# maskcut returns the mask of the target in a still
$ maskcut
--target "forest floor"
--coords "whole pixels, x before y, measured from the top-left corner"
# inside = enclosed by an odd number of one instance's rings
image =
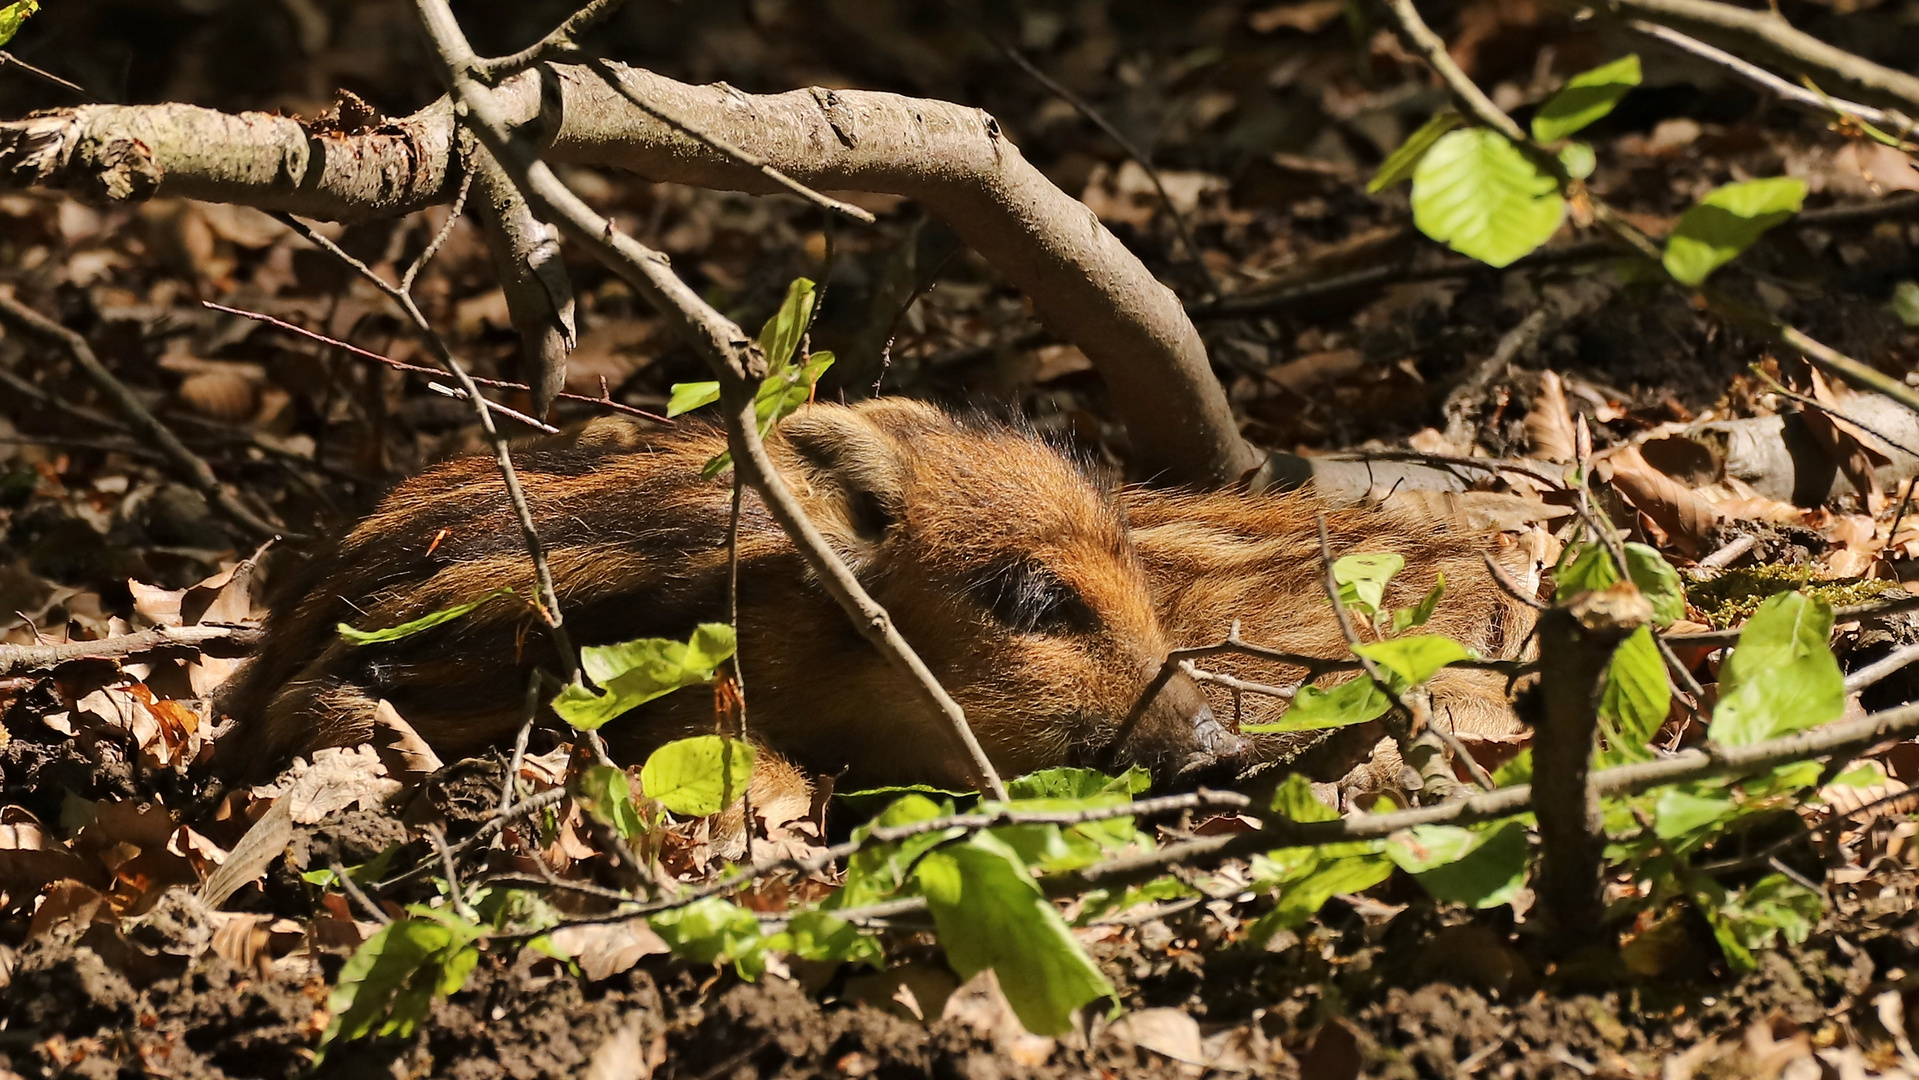
[[[401,785],[375,761],[340,761],[271,790],[228,790],[204,766],[214,734],[208,701],[299,556],[428,463],[481,448],[465,404],[428,391],[430,381],[205,301],[285,321],[408,364],[432,361],[376,292],[263,213],[173,200],[103,208],[44,193],[0,194],[0,281],[83,336],[111,371],[290,535],[260,559],[56,351],[0,338],[0,648],[93,640],[161,626],[239,627],[196,645],[0,674],[0,1075],[289,1076],[310,1064],[343,963],[375,923],[314,876],[406,844],[394,866],[433,855],[416,830],[430,821],[457,844],[497,803],[504,760],[465,761]],[[605,31],[606,53],[679,77],[771,92],[810,84],[876,87],[979,105],[1188,301],[1250,439],[1274,449],[1524,457],[1544,371],[1604,447],[1637,441],[1679,487],[1751,522],[1755,557],[1797,565],[1801,581],[1904,583],[1919,552],[1919,520],[1905,520],[1919,454],[1875,451],[1871,495],[1856,465],[1807,446],[1748,469],[1690,439],[1709,424],[1807,423],[1769,380],[1793,378],[1763,342],[1727,328],[1678,292],[1622,276],[1608,258],[1547,256],[1501,272],[1461,264],[1413,230],[1404,188],[1366,194],[1379,160],[1446,100],[1388,34],[1333,1],[1177,4],[1092,0],[956,16],[937,4],[754,1],[629,12]],[[1801,941],[1758,952],[1758,971],[1735,977],[1698,915],[1596,931],[1591,952],[1548,962],[1523,911],[1438,906],[1404,875],[1327,905],[1316,920],[1254,949],[1244,931],[1260,907],[1229,892],[1076,929],[1117,989],[1127,1020],[1059,1040],[1025,1034],[989,977],[961,985],[910,920],[889,933],[886,971],[795,961],[759,979],[673,957],[649,934],[592,937],[575,969],[533,949],[494,950],[413,1036],[333,1047],[322,1075],[512,1077],[1086,1076],[1543,1077],[1919,1076],[1908,1022],[1919,1022],[1919,849],[1904,792],[1919,779],[1919,743],[1878,747],[1873,807],[1807,807],[1808,837],[1772,860],[1818,878],[1829,903]],[[1017,410],[1122,470],[1130,452],[1089,363],[936,222],[896,198],[850,196],[881,216],[874,229],[837,227],[810,207],[572,170],[564,178],[744,325],[758,325],[797,275],[826,284],[813,344],[840,354],[823,395],[898,393]],[[1900,376],[1919,361],[1919,174],[1901,154],[1774,107],[1714,72],[1645,47],[1646,83],[1589,133],[1599,162],[1590,184],[1656,232],[1714,184],[1786,173],[1808,182],[1808,212],[1749,251],[1729,287],[1834,346]],[[13,48],[107,98],[320,113],[339,87],[399,115],[438,95],[418,56],[411,4],[158,3],[151,23],[96,0],[63,0],[31,23]],[[1514,0],[1465,0],[1428,13],[1477,82],[1514,108],[1634,44]],[[620,282],[569,250],[582,334],[567,388],[661,411],[673,383],[702,377],[697,361]],[[517,343],[478,227],[458,221],[418,281],[422,307],[478,374],[517,379]],[[1794,22],[1890,62],[1919,54],[1919,4],[1782,2]],[[1199,246],[1197,263],[1147,175],[1109,138],[1014,67],[972,25],[1000,33],[1146,147]],[[196,900],[277,796],[298,803],[282,857],[212,908]],[[328,233],[392,278],[447,222],[442,208]],[[462,5],[483,52],[524,45],[565,11],[492,1]],[[1843,627],[1835,647],[1849,670],[1916,636],[1912,617]],[[1686,568],[1706,553],[1658,513],[1635,514],[1639,536]],[[690,825],[673,842],[687,881],[720,867],[719,840]],[[6,116],[68,101],[38,83],[0,88]],[[1892,678],[1867,695],[1873,709],[1913,699],[1919,682]],[[1504,365],[1484,363],[1529,315],[1544,311]],[[1823,385],[1806,392],[1838,408],[1856,400]],[[768,886],[747,899],[772,911],[784,897]]]

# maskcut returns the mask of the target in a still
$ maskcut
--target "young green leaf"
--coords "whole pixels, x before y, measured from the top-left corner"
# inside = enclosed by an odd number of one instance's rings
[[[1114,990],[1012,850],[988,833],[927,853],[914,873],[931,911],[950,965],[963,980],[991,967],[1010,1006],[1028,1032],[1059,1037],[1073,1030],[1073,1015],[1081,1006],[1103,997],[1115,997]]]
[[[761,437],[766,436],[776,424],[811,399],[818,379],[834,363],[834,354],[823,350],[813,354],[804,365],[783,364],[776,370],[771,370],[756,392],[755,409]],[[730,451],[723,451],[707,462],[701,473],[702,479],[712,479],[731,466]]]
[[[1291,773],[1275,790],[1271,803],[1271,810],[1293,821],[1302,823],[1337,820],[1340,816],[1337,810],[1321,801],[1314,793],[1310,781],[1297,773]]]
[[[650,917],[649,924],[674,953],[697,964],[733,962],[741,966],[741,974],[748,977],[764,964],[752,963],[764,943],[761,923],[754,914],[724,899],[708,896],[685,907],[661,912]]]
[[[1598,543],[1581,543],[1568,546],[1563,552],[1554,573],[1556,602],[1563,604],[1581,593],[1606,589],[1621,581],[1619,570],[1606,548]]]
[[[703,735],[668,742],[650,755],[641,770],[643,794],[683,817],[704,817],[719,813],[746,792],[756,754],[749,744],[720,735]]]
[[[1070,767],[1049,768],[1008,780],[1006,786],[1009,798],[1017,800],[1046,799],[1081,799],[1114,794],[1130,796],[1145,792],[1151,788],[1151,775],[1140,766],[1132,766],[1122,775],[1114,777],[1093,769]]]
[[[1556,155],[1562,168],[1571,179],[1584,180],[1590,177],[1595,170],[1597,163],[1596,154],[1590,144],[1578,141],[1567,143],[1559,149]]]
[[[732,628],[724,623],[701,624],[685,643],[663,638],[640,639],[608,646],[592,646],[581,649],[581,666],[586,675],[604,689],[597,693],[577,684],[564,688],[550,703],[556,714],[578,730],[594,730],[631,709],[683,687],[711,682],[719,665],[734,654],[737,642]]]
[[[624,770],[610,766],[595,765],[581,773],[578,784],[579,795],[584,806],[594,817],[615,829],[623,839],[632,839],[645,831],[645,825],[633,800],[629,780]]]
[[[341,637],[355,646],[396,641],[463,617],[491,600],[514,594],[511,587],[501,587],[474,600],[436,611],[393,627],[371,631],[361,631],[342,622],[335,629]]]
[[[1720,673],[1720,697],[1707,733],[1711,740],[1728,745],[1745,745],[1838,720],[1845,708],[1844,679],[1828,643],[1834,619],[1830,604],[1794,591],[1768,597],[1745,624],[1738,641]]]
[[[1682,582],[1677,572],[1656,549],[1637,543],[1626,543],[1624,547],[1628,576],[1652,605],[1654,625],[1665,626],[1685,615],[1686,597]]]
[[[1919,281],[1903,280],[1895,285],[1892,297],[1888,304],[1888,309],[1905,325],[1909,327],[1919,326]]]
[[[1436,899],[1483,909],[1510,903],[1524,887],[1529,852],[1528,829],[1519,821],[1504,821],[1482,832],[1453,826],[1420,826],[1387,840],[1385,854],[1400,868],[1413,875]]]
[[[18,0],[0,8],[0,46],[4,46],[12,40],[28,17],[38,12],[39,6],[36,0]]]
[[[1731,183],[1717,188],[1682,214],[1667,243],[1663,264],[1668,273],[1683,285],[1699,285],[1717,269],[1750,247],[1762,234],[1799,211],[1806,193],[1806,184],[1798,178],[1778,177]]]
[[[1255,922],[1248,932],[1249,940],[1256,946],[1263,946],[1278,930],[1295,928],[1308,921],[1334,896],[1359,892],[1385,881],[1394,870],[1394,863],[1383,855],[1372,854],[1347,857],[1323,862],[1303,877],[1282,888],[1280,897],[1274,908]]]
[[[1339,557],[1333,564],[1333,572],[1342,604],[1359,612],[1370,621],[1382,610],[1384,591],[1391,580],[1405,565],[1404,557],[1393,553],[1351,554]]]
[[[800,344],[810,324],[816,297],[815,282],[801,276],[792,281],[779,309],[764,325],[759,336],[759,343],[768,363],[769,375],[781,370],[789,363]]]
[[[435,996],[444,997],[460,990],[479,959],[475,944],[482,928],[438,912],[421,911],[410,917],[396,920],[366,940],[342,968],[327,1004],[332,1017],[320,1041],[320,1056],[335,1042],[375,1035],[410,1035],[426,1016]]]
[[[1407,686],[1416,686],[1424,683],[1446,665],[1473,657],[1471,651],[1457,641],[1445,635],[1426,634],[1407,636],[1378,642],[1361,644],[1353,648],[1355,652],[1374,661],[1405,681]]]
[[[1504,136],[1486,128],[1468,128],[1447,133],[1423,157],[1414,171],[1412,201],[1415,225],[1426,235],[1456,251],[1494,267],[1504,267],[1541,246],[1558,230],[1566,209],[1556,179]]]
[[[1376,194],[1411,178],[1416,167],[1427,152],[1440,138],[1463,122],[1462,116],[1451,110],[1444,110],[1434,115],[1412,134],[1386,158],[1367,187],[1368,194]]]
[[[1567,137],[1609,114],[1624,95],[1641,82],[1641,64],[1637,54],[1630,54],[1617,60],[1574,76],[1539,108],[1530,125],[1534,139],[1543,143],[1551,143]]]
[[[1601,692],[1598,713],[1612,738],[1606,765],[1646,758],[1645,747],[1666,720],[1671,701],[1671,691],[1664,662],[1651,628],[1642,626],[1616,648],[1609,664],[1606,682]]]
[[[1391,701],[1370,678],[1363,675],[1327,689],[1311,686],[1301,687],[1286,710],[1277,721],[1261,724],[1244,724],[1241,731],[1248,733],[1261,733],[1318,730],[1350,726],[1375,719],[1391,708]]]
[[[786,929],[773,946],[807,961],[862,964],[877,969],[884,968],[884,952],[879,941],[872,937],[861,934],[857,926],[825,911],[810,910],[797,913],[789,921]]]
[[[962,834],[963,830],[955,828],[921,834],[895,844],[866,844],[850,856],[843,886],[822,903],[829,910],[865,906],[891,897],[907,884],[906,873],[926,851]],[[951,800],[937,801],[917,793],[899,797],[868,824],[853,830],[852,839],[864,841],[875,827],[895,827],[929,820],[951,814],[954,808]]]
[[[716,401],[720,398],[720,387],[718,381],[702,381],[698,382],[672,384],[666,415],[673,418]]]
[[[1420,627],[1430,620],[1445,590],[1445,579],[1443,572],[1436,575],[1436,583],[1416,606],[1396,609],[1392,617],[1392,629],[1395,634],[1400,634],[1409,629]]]
[[[1740,808],[1725,789],[1694,785],[1682,785],[1663,790],[1654,805],[1654,834],[1663,840],[1673,840],[1731,819],[1739,814]]]

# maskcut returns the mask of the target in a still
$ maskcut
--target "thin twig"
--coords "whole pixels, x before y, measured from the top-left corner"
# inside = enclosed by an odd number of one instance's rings
[[[733,691],[738,710],[737,737],[743,743],[748,742],[746,690],[738,650],[740,620],[739,615],[739,532],[744,484],[739,472],[735,469],[730,508],[727,539],[728,553],[728,601],[729,621],[733,630],[736,650],[732,659]],[[750,778],[742,793],[742,817],[745,842],[745,862],[754,863],[754,828]],[[729,768],[732,755],[722,757]],[[730,785],[731,776],[723,777],[723,784]]]
[[[1455,759],[1463,765],[1477,786],[1486,791],[1496,790],[1497,784],[1492,776],[1476,759],[1457,735],[1442,725],[1435,723],[1428,728],[1452,751]]]
[[[862,636],[906,676],[923,706],[940,719],[969,760],[981,789],[1000,800],[1006,789],[956,703],[813,524],[773,464],[759,435],[755,399],[763,359],[748,334],[715,310],[673,273],[665,257],[622,233],[578,198],[512,134],[512,128],[489,90],[471,76],[474,54],[445,0],[418,0],[419,10],[456,101],[467,107],[466,122],[546,219],[592,253],[663,313],[708,365],[720,383],[722,411],[735,464],[823,586],[853,621]]]
[[[395,370],[407,373],[435,376],[445,374],[441,369],[409,364],[266,314],[228,306],[209,301],[201,301],[203,307],[265,323],[317,342],[337,348],[356,356],[383,364]],[[563,392],[555,396],[559,399],[587,403],[668,426],[674,426],[675,420],[619,402],[604,393],[598,397]],[[531,392],[528,384],[477,376],[470,376],[477,385],[499,389]]]
[[[410,293],[418,275],[437,253],[450,236],[462,216],[473,181],[473,172],[470,168],[464,170],[456,196],[441,227],[416,259],[403,274],[399,287],[400,291]]]
[[[1219,685],[1236,693],[1249,693],[1281,699],[1290,700],[1296,696],[1297,687],[1278,686],[1242,679],[1228,674],[1201,669],[1189,661],[1183,661],[1179,668],[1197,682]]]
[[[1919,644],[1903,646],[1877,661],[1855,670],[1845,677],[1845,689],[1848,694],[1857,693],[1919,661]]]
[[[1832,98],[1809,90],[1749,61],[1666,26],[1641,19],[1624,19],[1622,24],[1635,32],[1654,39],[1669,47],[1720,67],[1789,105],[1815,115],[1830,118],[1836,114],[1892,130],[1902,140],[1912,133],[1916,121],[1898,110],[1884,110],[1856,102]]]
[[[410,320],[448,373],[452,374],[469,398],[483,433],[492,448],[533,569],[538,591],[536,608],[557,656],[563,681],[571,681],[577,670],[577,658],[563,625],[563,619],[544,548],[511,457],[510,445],[493,423],[492,414],[477,384],[424,316],[411,294],[386,281],[373,269],[297,217],[286,213],[275,213],[275,217],[361,275],[392,300]]]
[[[1892,615],[1919,608],[1919,595],[1910,595],[1883,602],[1840,606],[1833,608],[1835,622]],[[1670,644],[1698,647],[1730,645],[1737,642],[1744,625],[1728,629],[1686,633],[1673,633],[1662,635],[1663,639]]]
[[[1489,552],[1482,554],[1482,558],[1495,584],[1511,598],[1537,611],[1544,611],[1549,606],[1538,600],[1536,595],[1529,595],[1508,573]]]
[[[556,805],[568,797],[568,791],[562,787],[555,787],[518,801],[511,808],[494,813],[471,835],[451,846],[450,853],[456,856],[486,842],[512,822]],[[406,871],[398,873],[371,886],[374,891],[383,891],[419,876],[430,868],[431,863],[423,863]]]
[[[121,658],[172,648],[202,649],[206,644],[217,641],[230,642],[237,648],[251,648],[260,640],[260,631],[256,628],[214,625],[161,627],[90,641],[76,641],[57,644],[0,644],[0,676],[45,669],[71,660],[87,658]]]
[[[482,397],[476,400],[488,410],[546,434],[557,434],[560,429],[502,404]],[[427,390],[455,400],[470,400],[465,391],[436,382],[427,382]]]
[[[427,824],[422,831],[431,845],[439,855],[446,878],[446,884],[450,900],[456,912],[469,920],[475,918],[473,911],[466,898],[452,851],[439,827],[434,824]]]
[[[391,925],[391,917],[354,882],[347,870],[339,861],[335,859],[330,866],[336,880],[348,897],[370,915],[373,920],[383,926]]]
[[[624,6],[625,0],[591,0],[531,46],[510,55],[489,59],[475,59],[471,69],[474,76],[489,86],[496,85],[504,79],[538,63],[580,56],[579,37],[611,16]]]
[[[141,439],[155,446],[190,485],[206,496],[211,504],[256,539],[279,535],[284,528],[255,514],[213,471],[210,465],[183,443],[147,409],[144,403],[97,358],[84,336],[44,316],[12,296],[0,292],[0,320],[41,341],[60,347]]]
[[[44,80],[68,89],[90,101],[94,99],[94,95],[78,84],[22,60],[8,51],[0,50],[0,62],[17,67]]]
[[[1146,173],[1168,215],[1173,222],[1191,263],[1203,279],[1210,298],[1222,295],[1219,282],[1206,262],[1188,220],[1173,199],[1147,153],[1123,133],[1089,102],[1040,68],[1009,42],[977,26],[968,25],[971,29],[1052,94],[1064,101],[1119,146],[1124,154]],[[957,12],[958,5],[949,0],[949,7]]]

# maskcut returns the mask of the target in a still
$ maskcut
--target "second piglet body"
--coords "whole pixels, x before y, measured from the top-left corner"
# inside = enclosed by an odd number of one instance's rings
[[[979,740],[1002,773],[1099,760],[1169,647],[1114,497],[1050,447],[1008,428],[962,420],[912,401],[883,400],[852,407],[814,405],[786,421],[768,449],[810,516],[965,710]],[[391,627],[509,585],[531,598],[531,570],[493,462],[470,457],[449,462],[405,483],[313,569],[302,600],[270,619],[260,655],[220,704],[241,726],[218,745],[223,764],[256,777],[297,753],[367,740],[385,700],[446,758],[509,741],[522,722],[526,685],[535,666],[557,669],[550,644],[524,601],[500,598],[431,631],[388,643],[356,646],[338,638],[334,626]],[[618,421],[597,421],[571,436],[534,443],[515,454],[575,646],[685,634],[728,611],[730,483],[698,479],[725,439],[714,430],[647,433]],[[739,653],[753,736],[810,771],[854,784],[925,782],[956,788],[970,783],[972,768],[939,717],[928,714],[902,672],[864,642],[760,504],[749,494],[739,523]],[[1229,764],[1243,744],[1214,719],[1198,686],[1182,675],[1162,693],[1114,756],[1172,782]],[[666,739],[715,729],[711,696],[684,690],[644,706],[604,729],[616,755],[632,761]]]

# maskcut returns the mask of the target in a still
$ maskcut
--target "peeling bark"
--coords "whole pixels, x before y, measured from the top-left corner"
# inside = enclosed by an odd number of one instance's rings
[[[1050,327],[1079,346],[1099,369],[1134,443],[1134,461],[1143,477],[1167,483],[1217,485],[1233,481],[1260,463],[1258,452],[1241,438],[1201,341],[1179,300],[1078,201],[1055,187],[1019,153],[989,114],[966,106],[869,91],[812,89],[752,96],[723,85],[691,86],[634,67],[551,65],[504,80],[493,95],[517,128],[538,121],[542,156],[551,161],[626,169],[654,180],[764,194],[778,189],[759,169],[723,154],[635,106],[627,95],[642,97],[657,112],[747,149],[790,177],[814,188],[885,192],[919,200],[1029,296]],[[459,181],[452,106],[444,98],[414,114],[350,134],[312,131],[294,119],[258,113],[227,114],[187,105],[87,106],[0,124],[0,185],[59,188],[96,200],[139,200],[162,195],[241,204],[345,222],[392,216],[451,199]]]

